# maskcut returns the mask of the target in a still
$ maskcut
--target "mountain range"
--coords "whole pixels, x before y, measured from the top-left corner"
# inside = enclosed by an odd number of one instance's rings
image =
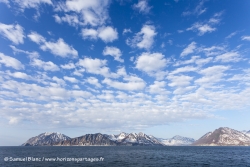
[[[162,146],[173,145],[171,146],[178,145],[188,145],[192,144],[195,140],[194,139],[185,137],[177,136],[174,137],[169,139],[165,139],[157,138],[151,135],[147,135],[141,132],[137,134],[138,133],[125,133],[123,132],[117,135],[112,134],[112,135],[103,134],[99,133],[93,134],[87,134],[79,137],[71,138],[63,134],[57,132],[49,133],[48,131],[37,136],[31,138],[21,145],[24,146]]]
[[[178,135],[168,139],[157,138],[151,135],[147,135],[141,132],[139,133],[125,133],[123,132],[117,135],[111,134],[112,135],[98,133],[94,134],[86,134],[79,137],[71,138],[63,134],[56,132],[51,132],[53,133],[46,132],[39,135],[31,138],[21,145],[24,146],[190,146],[188,145],[197,146],[250,146],[250,131],[239,131],[225,127],[222,127],[217,129],[212,132],[208,132],[199,139],[195,141],[193,138],[183,137]]]
[[[182,137],[182,136],[177,135],[172,138],[168,139],[160,139],[160,140],[164,145],[169,146],[185,146],[190,145],[195,142],[195,139],[186,137]]]

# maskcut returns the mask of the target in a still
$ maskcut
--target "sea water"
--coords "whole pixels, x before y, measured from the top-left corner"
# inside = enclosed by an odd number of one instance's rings
[[[84,146],[54,146],[32,147],[16,146],[10,147],[6,146],[4,147],[0,147],[0,167],[30,167],[28,166],[36,167],[47,167],[63,166],[67,167],[76,166],[93,167],[91,166],[104,167],[121,167],[125,166],[132,167],[155,167],[159,166],[174,167],[227,167],[231,166],[240,167],[250,167],[250,147],[204,147],[182,146],[172,146],[168,147],[154,146]]]

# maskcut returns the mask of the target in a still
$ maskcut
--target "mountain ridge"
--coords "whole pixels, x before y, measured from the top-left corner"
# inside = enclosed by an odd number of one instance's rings
[[[171,138],[167,139],[157,138],[151,135],[146,134],[141,132],[137,133],[128,133],[122,132],[116,135],[114,134],[109,135],[109,134],[96,133],[94,134],[87,134],[77,137],[71,138],[63,134],[56,132],[47,132],[39,134],[38,136],[32,137],[22,144],[22,146],[250,146],[250,131],[239,131],[226,127],[221,127],[211,132],[206,133],[196,141],[192,138],[184,137],[177,135]]]
[[[47,146],[51,145],[55,142],[66,140],[72,139],[71,138],[63,134],[56,132],[44,132],[46,133],[42,133],[37,136],[33,137],[29,139],[24,143],[23,142],[22,146],[38,146],[42,145],[46,146],[47,144]]]
[[[151,135],[145,135],[147,134],[141,132],[137,133],[130,133],[120,132],[122,133],[116,135],[112,134],[111,135],[98,133],[92,134],[87,134],[77,137],[71,138],[65,135],[59,133],[50,133],[46,132],[31,138],[26,141],[22,146],[167,146],[160,139],[155,137]],[[179,145],[188,145],[186,144],[176,144]],[[59,135],[55,137],[55,134]],[[184,138],[186,137],[182,137],[180,138]]]
[[[226,127],[221,127],[217,129],[216,128],[213,132],[209,132],[204,135],[193,143],[192,145],[195,146],[250,146],[250,137],[245,134],[242,132]]]

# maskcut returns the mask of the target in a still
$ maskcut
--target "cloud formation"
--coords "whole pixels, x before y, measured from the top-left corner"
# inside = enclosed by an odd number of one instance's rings
[[[109,0],[93,0],[89,1],[75,0],[66,0],[64,4],[64,2],[59,2],[55,4],[55,10],[58,11],[62,11],[72,13],[74,14],[64,14],[66,15],[61,17],[57,15],[55,15],[55,17],[56,21],[60,23],[61,22],[63,21],[69,23],[69,24],[74,26],[78,24],[80,25],[84,25],[99,26],[104,25],[107,19],[109,18],[107,9],[108,9],[110,2]]]
[[[115,29],[110,26],[106,26],[108,27],[102,27],[96,30],[92,28],[88,29],[89,28],[82,29],[82,33],[81,34],[84,39],[95,39],[99,38],[105,42],[105,43],[112,42],[113,42],[113,41],[118,39],[118,34],[116,30],[117,29]]]
[[[120,58],[122,54],[119,48],[113,47],[107,47],[109,46],[105,47],[103,51],[103,55],[107,56],[108,55],[113,56],[115,60],[120,62],[124,62],[124,60]]]
[[[18,60],[12,57],[6,55],[2,53],[0,53],[0,63],[6,66],[6,67],[10,67],[16,69],[16,70],[20,70],[25,68],[23,64]]]
[[[196,22],[190,27],[185,30],[190,31],[198,32],[198,35],[201,36],[207,33],[210,33],[215,31],[218,29],[214,26],[220,23],[221,18],[220,18],[223,13],[224,12],[219,12],[221,13],[215,13],[214,16],[207,21],[201,22]]]
[[[196,48],[196,42],[191,42],[182,52],[180,56],[185,56],[189,54],[193,53]]]
[[[35,32],[31,32],[28,36],[30,39],[32,41],[40,45],[40,48],[44,51],[49,51],[53,54],[57,56],[63,57],[63,58],[67,57],[71,57],[74,58],[78,57],[78,53],[71,45],[70,47],[67,43],[66,44],[62,38],[60,38],[55,42],[46,41],[46,39],[42,36],[39,34]]]
[[[131,39],[127,39],[126,43],[130,46],[133,47],[137,47],[141,49],[145,49],[147,50],[151,48],[154,42],[154,38],[157,34],[157,32],[155,32],[155,27],[151,25],[143,25],[143,26],[140,32],[136,33],[134,37]]]
[[[23,30],[24,30],[23,27],[18,24],[12,24],[8,25],[6,24],[0,23],[0,34],[11,41],[15,44],[17,45],[20,44],[24,43],[24,40],[25,36]]]
[[[139,11],[141,13],[146,14],[150,12],[150,9],[153,8],[149,6],[147,0],[139,0],[138,3],[133,5],[133,7],[134,9]]]

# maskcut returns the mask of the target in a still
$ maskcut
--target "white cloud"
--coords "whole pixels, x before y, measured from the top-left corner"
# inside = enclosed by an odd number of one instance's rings
[[[133,62],[135,58],[136,57],[132,56],[130,57],[130,61],[132,61]]]
[[[221,54],[226,51],[226,50],[225,46],[210,46],[212,47],[203,48],[199,48],[199,51],[203,52],[207,55],[205,56],[213,56]]]
[[[226,53],[225,53],[221,55],[219,55],[215,57],[215,61],[220,61],[225,63],[226,62],[237,62],[241,60],[241,58],[238,52],[228,52]]]
[[[9,124],[12,125],[16,124],[21,120],[19,118],[15,117],[10,117],[9,120]]]
[[[107,43],[108,42],[112,42],[117,39],[118,39],[118,34],[116,30],[116,29],[113,28],[109,26],[105,27],[103,27],[99,29],[99,32],[98,37],[102,39],[103,41]]]
[[[225,38],[228,39],[229,39],[236,35],[238,32],[236,31],[231,33]]]
[[[63,79],[72,83],[77,83],[78,81],[76,78],[72,77],[65,76],[62,78],[65,78]]]
[[[37,67],[46,71],[58,71],[60,70],[58,66],[52,62],[51,61],[45,62],[41,60],[34,58],[36,59],[32,59],[30,63],[30,65]]]
[[[102,87],[97,78],[93,77],[88,77],[85,81],[90,84],[94,85],[99,88]]]
[[[85,69],[83,68],[79,69],[75,69],[75,71],[71,74],[82,77],[83,76],[83,72],[85,72]]]
[[[97,39],[98,37],[103,40],[103,41],[107,43],[109,42],[113,42],[114,40],[118,39],[118,34],[116,30],[117,29],[115,29],[110,26],[106,26],[108,27],[102,27],[96,30],[92,28],[88,29],[87,28],[83,29],[82,28],[82,32],[81,34],[84,40],[85,39]]]
[[[180,62],[180,60],[176,62],[173,66],[177,66],[184,65],[188,64],[195,63],[196,60],[200,58],[200,56],[192,56],[191,59],[187,60],[181,60]]]
[[[172,66],[177,66],[189,64],[195,63],[196,64],[199,66],[203,66],[203,65],[208,63],[212,61],[213,59],[213,57],[204,58],[200,58],[200,56],[192,56],[191,59],[182,61],[178,61]]]
[[[168,40],[168,42],[166,42],[170,45],[173,45],[173,40]]]
[[[250,86],[250,68],[242,70],[242,73],[235,74],[230,78],[226,81],[237,81],[242,83],[240,84],[244,84]]]
[[[89,1],[75,0],[66,0],[66,2],[64,3],[60,2],[55,5],[56,7],[56,11],[61,11],[70,12],[74,14],[77,14],[78,16],[77,20],[79,20],[79,22],[80,25],[86,25],[97,26],[104,25],[107,19],[109,18],[108,13],[108,9],[110,2],[109,0],[93,0]],[[75,25],[75,23],[78,23],[78,21],[75,21],[73,20],[76,20],[76,16],[75,18],[69,20],[71,21],[65,21],[71,24],[72,22],[73,21]],[[57,21],[60,19],[56,18]]]
[[[81,88],[77,85],[73,85],[73,89],[79,89]]]
[[[23,79],[28,80],[32,79],[33,78],[25,73],[21,72],[16,72],[12,73],[8,71],[7,73],[9,73],[7,74],[15,78]]]
[[[190,83],[193,79],[193,77],[185,75],[180,75],[176,76],[172,75],[169,75],[167,78],[172,82],[168,84],[170,87],[179,87],[186,86],[190,85]]]
[[[201,0],[203,1],[200,1],[198,5],[196,6],[194,10],[190,11],[186,11],[181,14],[184,16],[194,15],[198,15],[198,16],[206,12],[207,8],[202,7],[204,6],[204,4],[205,0]]]
[[[203,22],[204,23],[198,22],[194,23],[192,26],[186,29],[188,31],[194,31],[194,32],[198,31],[198,35],[201,36],[205,34],[205,33],[209,33],[213,32],[217,30],[214,26],[220,23],[221,19],[220,18],[223,12],[218,13],[214,14],[214,16],[207,21]]]
[[[11,67],[17,70],[19,70],[24,69],[24,65],[18,60],[12,57],[5,55],[2,53],[0,53],[0,63],[5,65],[7,67]]]
[[[185,31],[183,30],[177,30],[178,33],[183,33]]]
[[[0,23],[0,34],[11,41],[15,44],[20,44],[24,43],[24,40],[23,40],[25,37],[23,30],[23,26],[22,28],[19,24],[12,24],[8,25],[6,24]]]
[[[189,91],[191,91],[197,87],[195,86],[188,86],[184,87],[177,87],[173,92],[173,94],[178,95],[182,95]]]
[[[74,69],[75,67],[74,63],[67,63],[69,64],[61,65],[60,66],[61,68],[66,69]]]
[[[109,69],[110,68],[106,67],[107,61],[105,60],[98,59],[96,58],[94,59],[86,57],[84,59],[80,59],[78,63],[78,66],[85,68],[86,72],[90,73],[95,74],[106,76],[110,76]]]
[[[52,80],[57,82],[59,85],[63,86],[67,85],[66,84],[64,80],[59,78],[55,76],[54,77],[53,75]]]
[[[167,72],[165,71],[161,71],[168,65],[166,64],[170,61],[166,59],[163,57],[165,56],[160,53],[154,53],[144,52],[137,58],[135,62],[136,66],[137,69],[147,73],[150,76],[154,77],[158,80],[161,80],[166,76]]]
[[[23,53],[27,54],[30,58],[38,58],[39,57],[39,53],[35,51],[31,52],[22,50],[21,49],[17,49],[15,46],[11,45],[9,45],[12,49],[14,53],[14,54],[19,53]]]
[[[114,92],[102,91],[103,93],[97,96],[100,100],[101,99],[112,102],[114,99],[114,95],[112,93]]]
[[[229,69],[231,67],[227,66],[220,65],[216,65],[214,66],[208,67],[204,69],[199,71],[201,74],[206,75],[213,75],[217,73],[221,73],[224,72],[224,71]]]
[[[74,58],[78,57],[78,53],[71,45],[70,47],[67,43],[66,44],[62,38],[60,38],[56,41],[58,42],[50,42],[46,41],[44,37],[39,34],[35,32],[31,32],[28,36],[32,41],[40,45],[40,48],[44,51],[45,51],[49,50],[52,54],[63,57],[68,57],[72,56]]]
[[[86,39],[88,38],[93,39],[97,39],[98,33],[98,31],[94,29],[88,29],[84,28],[86,29],[82,29],[82,33],[81,33],[83,38]]]
[[[132,32],[131,29],[126,29],[126,27],[123,31],[123,35],[127,33],[131,33]]]
[[[9,2],[9,0],[0,0],[0,3],[4,3],[9,7],[10,7]]]
[[[141,49],[150,49],[152,46],[154,42],[154,37],[158,34],[155,31],[155,27],[151,25],[144,25],[141,30],[141,31],[136,34],[133,38],[134,39],[127,39],[126,43],[130,46],[133,47],[137,47]]]
[[[108,55],[113,56],[115,60],[120,62],[124,62],[124,60],[120,58],[122,54],[119,48],[115,47],[110,47],[106,46],[103,51],[103,55],[107,56]]]
[[[58,23],[62,23],[62,21],[61,16],[60,18],[57,14],[52,17],[54,17],[56,22]]]
[[[31,32],[28,36],[30,39],[31,40],[34,42],[38,44],[45,43],[46,41],[44,37],[39,34],[35,32]]]
[[[166,67],[168,61],[165,59],[163,54],[159,53],[152,53],[144,52],[138,57],[135,63],[136,63],[136,68],[147,73],[160,71],[162,69],[165,67]]]
[[[207,57],[209,58],[202,59],[198,59],[194,62],[199,66],[203,66],[203,65],[208,63],[212,61],[213,59],[213,57]]]
[[[67,43],[66,44],[62,38],[59,38],[57,42],[47,42],[43,43],[40,47],[43,51],[49,50],[52,54],[63,57],[66,57],[73,56],[73,58],[77,57],[78,56],[78,52],[71,46],[70,47]]]
[[[57,14],[52,17],[54,17],[56,22],[59,23],[65,22],[72,26],[77,27],[77,26],[82,24],[79,20],[77,15],[73,14],[69,15],[71,14],[65,14],[65,16],[61,17],[60,18]]]
[[[15,3],[19,5],[21,10],[24,10],[26,8],[33,8],[38,9],[41,4],[44,4],[53,5],[51,1],[52,0],[14,0]]]
[[[119,69],[118,67],[117,74],[117,75],[122,76],[127,76],[127,73],[125,67],[120,67]]]
[[[219,65],[215,65],[215,66],[208,67],[204,69],[199,71],[199,73],[203,75],[204,76],[200,78],[196,80],[195,79],[195,83],[197,83],[203,86],[204,87],[209,86],[221,81],[223,76],[224,76],[224,71],[225,71],[231,68],[228,66]]]
[[[111,87],[122,90],[134,91],[139,90],[145,89],[143,88],[147,85],[146,84],[143,79],[140,78],[136,76],[127,76],[122,79],[126,82],[124,82],[114,81],[110,79],[106,78],[101,82],[104,83]]]
[[[148,4],[147,0],[139,0],[138,3],[133,5],[133,8],[137,10],[141,13],[142,13],[146,14],[150,12],[150,9],[153,7],[148,6]]]
[[[189,54],[193,53],[196,48],[196,42],[192,42],[182,51],[181,56],[185,56]]]
[[[196,23],[191,26],[192,27],[187,28],[187,31],[194,30],[192,31],[197,31],[199,32],[198,35],[201,36],[205,34],[206,33],[210,33],[216,30],[217,29],[208,24]]]
[[[250,41],[250,36],[242,36],[241,39],[244,40]]]
[[[186,67],[181,67],[176,69],[169,73],[172,75],[180,73],[189,72],[196,71],[199,69],[197,67],[189,66],[184,66]]]
[[[164,81],[154,81],[154,84],[150,85],[149,88],[149,92],[152,94],[165,94],[167,92],[165,88],[166,86],[166,82]]]

